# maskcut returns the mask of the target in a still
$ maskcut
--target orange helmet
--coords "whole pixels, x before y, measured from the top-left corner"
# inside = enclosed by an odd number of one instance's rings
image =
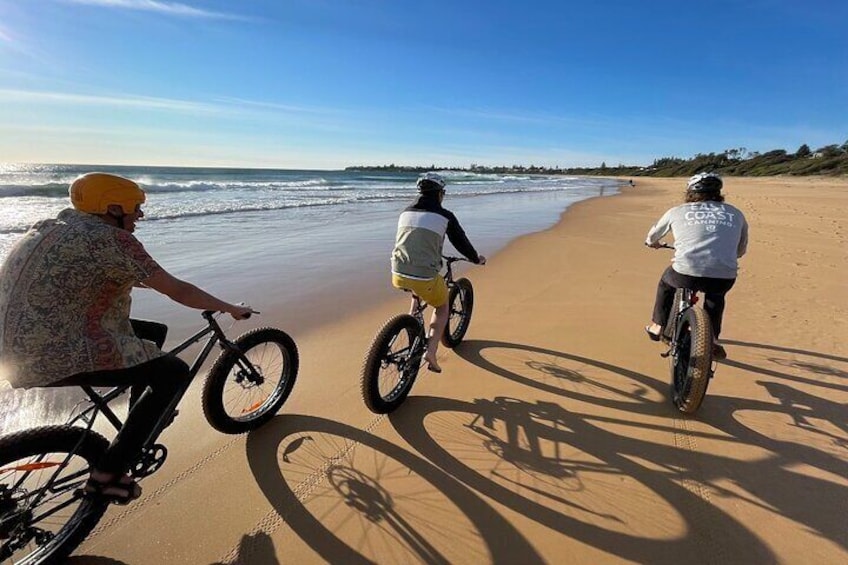
[[[75,179],[70,186],[69,193],[73,207],[82,212],[93,214],[106,214],[109,205],[120,205],[125,215],[133,213],[138,205],[145,202],[145,193],[135,182],[120,176],[104,173],[95,172],[83,175]]]

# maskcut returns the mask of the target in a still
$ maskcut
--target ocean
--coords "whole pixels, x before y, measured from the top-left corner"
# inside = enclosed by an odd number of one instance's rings
[[[337,171],[24,164],[0,166],[0,261],[4,260],[13,244],[34,222],[54,215],[69,205],[68,186],[77,175],[97,170],[117,174],[136,180],[148,194],[143,217],[134,233],[165,269],[230,302],[246,302],[258,310],[267,309],[282,312],[282,319],[273,321],[294,336],[338,316],[391,295],[388,262],[399,212],[415,198],[416,173],[341,170]],[[490,256],[514,238],[551,227],[570,204],[591,197],[616,194],[621,182],[613,179],[537,175],[483,174],[440,170],[448,182],[444,206],[456,214],[479,253]],[[166,322],[171,329],[166,347],[177,343],[199,325],[198,314],[148,290],[136,290],[133,299],[133,316]],[[0,391],[0,432],[41,421],[43,414],[64,412],[35,400],[46,396],[35,391],[5,391]]]

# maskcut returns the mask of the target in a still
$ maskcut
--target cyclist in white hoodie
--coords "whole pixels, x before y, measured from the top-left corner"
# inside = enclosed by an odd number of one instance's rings
[[[699,173],[688,180],[684,203],[668,210],[650,230],[644,243],[655,248],[660,247],[660,239],[672,231],[675,250],[671,265],[664,272],[658,284],[652,323],[644,328],[652,340],[659,341],[662,329],[669,316],[676,288],[689,288],[705,293],[704,307],[711,320],[714,340],[718,340],[725,303],[725,295],[735,283],[738,269],[737,259],[745,254],[748,240],[748,224],[742,212],[732,205],[725,203],[721,192],[723,181],[719,175],[712,173]],[[727,357],[723,347],[715,341],[712,354],[719,359]]]
[[[442,372],[435,356],[449,317],[448,290],[444,279],[439,272],[442,264],[442,252],[445,235],[460,253],[473,263],[483,265],[486,261],[485,257],[477,253],[454,214],[442,206],[446,183],[440,175],[431,172],[423,175],[417,180],[418,199],[402,212],[399,219],[395,245],[391,256],[392,284],[397,288],[411,291],[434,308],[428,336],[428,344],[425,361],[430,372]],[[415,307],[414,298],[411,309]]]

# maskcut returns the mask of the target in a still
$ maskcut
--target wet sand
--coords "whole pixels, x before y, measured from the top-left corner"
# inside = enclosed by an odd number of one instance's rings
[[[480,268],[465,271],[475,286],[475,314],[465,342],[454,351],[441,350],[442,375],[422,372],[407,403],[389,417],[368,413],[359,395],[359,370],[368,345],[385,319],[407,307],[402,293],[339,320],[296,335],[303,363],[295,390],[278,418],[249,436],[229,437],[213,432],[201,418],[196,391],[185,400],[179,418],[162,439],[171,450],[164,469],[144,481],[145,495],[129,507],[113,507],[72,563],[500,563],[737,562],[832,563],[848,561],[848,419],[848,309],[843,298],[848,272],[848,179],[728,179],[727,200],[742,209],[750,223],[751,240],[736,287],[729,293],[723,336],[730,358],[719,365],[700,412],[685,418],[667,400],[667,362],[659,357],[661,347],[644,337],[657,279],[671,256],[642,246],[649,225],[681,198],[683,179],[639,179],[621,194],[573,205],[554,228],[518,239]],[[266,310],[261,322],[285,327],[293,320]]]

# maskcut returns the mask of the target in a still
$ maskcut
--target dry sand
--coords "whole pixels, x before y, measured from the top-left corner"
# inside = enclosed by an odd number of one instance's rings
[[[359,396],[359,366],[372,337],[384,320],[407,307],[403,297],[298,337],[303,366],[294,393],[275,421],[246,437],[220,436],[201,420],[196,397],[187,398],[178,420],[164,438],[172,453],[164,469],[144,482],[145,496],[129,507],[114,507],[71,562],[144,564],[179,563],[620,563],[848,563],[848,314],[846,310],[848,179],[726,179],[728,199],[747,214],[752,238],[735,288],[729,293],[723,336],[730,358],[719,366],[699,414],[684,418],[667,400],[667,363],[641,330],[649,318],[656,282],[671,255],[642,246],[649,225],[681,198],[682,179],[639,179],[621,195],[578,203],[552,229],[517,240],[483,267],[466,271],[475,286],[476,308],[467,340],[455,351],[441,351],[442,374],[422,373],[407,403],[389,418],[368,413]],[[266,314],[269,325],[285,318]]]

